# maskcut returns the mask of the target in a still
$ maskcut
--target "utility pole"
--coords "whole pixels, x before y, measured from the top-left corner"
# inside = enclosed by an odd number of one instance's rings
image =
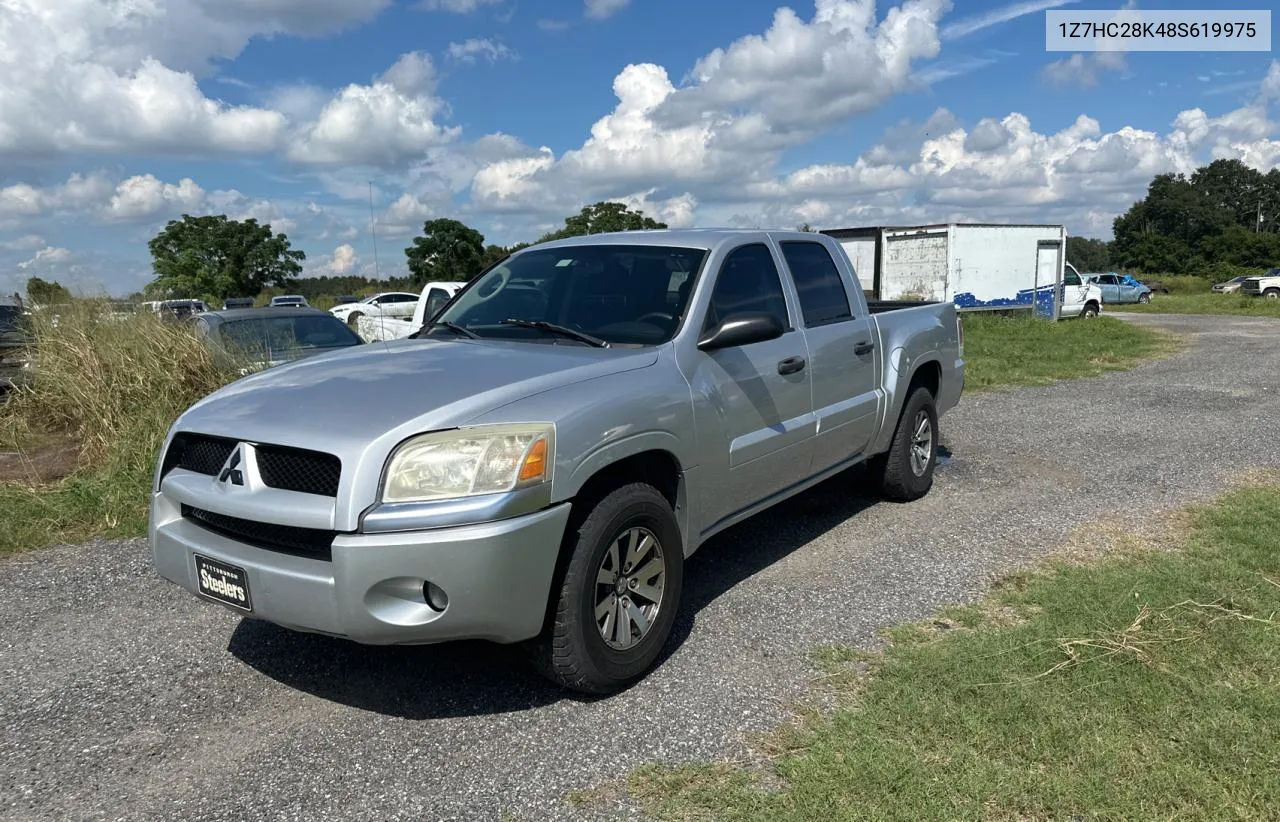
[[[374,214],[372,182],[368,180],[369,192],[370,218],[371,234],[375,264],[375,275],[379,282],[381,282],[376,235],[376,228]]]

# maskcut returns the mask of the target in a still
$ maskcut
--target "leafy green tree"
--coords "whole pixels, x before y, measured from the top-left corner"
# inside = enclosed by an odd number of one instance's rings
[[[428,221],[424,224],[423,235],[414,238],[413,245],[405,250],[413,282],[419,286],[432,281],[465,281],[476,275],[484,266],[486,251],[483,235],[478,231],[454,219],[443,218]]]
[[[632,211],[623,203],[602,201],[585,207],[577,214],[566,219],[564,227],[556,231],[544,235],[539,242],[599,233],[651,229],[665,229],[667,225],[644,215],[642,211]]]
[[[240,221],[230,220],[224,215],[194,217],[184,214],[181,220],[171,221],[149,244],[156,277],[148,287],[148,293],[160,297],[184,298],[195,294],[216,298],[255,296],[266,287],[289,287],[301,272],[305,253],[292,248],[284,233],[273,234],[269,225],[261,225],[254,219]]]
[[[1109,270],[1112,266],[1110,254],[1110,244],[1106,241],[1084,237],[1068,236],[1066,246],[1067,260],[1078,270],[1082,272],[1100,272]]]
[[[26,284],[26,292],[29,301],[36,305],[51,305],[68,303],[73,299],[68,289],[55,281],[46,281],[39,277],[30,277]]]

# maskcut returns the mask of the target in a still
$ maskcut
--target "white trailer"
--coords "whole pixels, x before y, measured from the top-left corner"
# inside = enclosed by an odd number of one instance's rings
[[[949,224],[896,227],[865,227],[822,230],[842,244],[862,282],[870,285],[869,298],[881,300],[953,301],[960,311],[1031,309],[1057,320],[1061,309],[1058,303],[1064,273],[1066,234],[1064,225],[1012,225],[955,223]]]

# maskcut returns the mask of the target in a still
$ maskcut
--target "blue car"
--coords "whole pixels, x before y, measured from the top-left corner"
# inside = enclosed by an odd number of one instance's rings
[[[1151,299],[1152,289],[1138,281],[1130,275],[1121,275],[1114,273],[1092,274],[1086,277],[1087,281],[1098,286],[1102,292],[1103,304],[1150,303]]]

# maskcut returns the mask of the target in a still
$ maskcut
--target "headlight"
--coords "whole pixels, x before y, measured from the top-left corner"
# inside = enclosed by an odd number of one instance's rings
[[[547,424],[480,426],[426,434],[410,439],[399,446],[390,459],[382,493],[382,501],[393,503],[464,497],[503,492],[549,480],[554,456],[554,426]]]

